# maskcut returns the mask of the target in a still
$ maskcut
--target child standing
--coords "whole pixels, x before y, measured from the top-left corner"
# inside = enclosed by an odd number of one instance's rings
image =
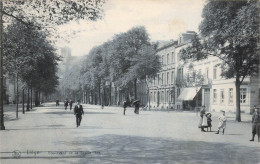
[[[227,119],[225,115],[225,111],[221,111],[222,113],[223,114],[219,117],[219,121],[218,130],[216,134],[219,134],[220,129],[223,129],[223,133],[222,133],[224,136],[224,132],[226,127],[226,123]]]
[[[211,133],[211,128],[212,126],[211,121],[212,123],[211,114],[212,113],[207,113],[206,115],[207,119],[207,124],[209,129],[210,127],[210,131]]]

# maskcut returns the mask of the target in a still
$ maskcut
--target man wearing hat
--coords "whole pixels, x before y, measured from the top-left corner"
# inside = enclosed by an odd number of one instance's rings
[[[256,134],[257,130],[257,128],[260,128],[256,126],[258,125],[259,126],[260,121],[259,112],[259,108],[256,108],[255,106],[254,110],[255,110],[252,117],[252,139],[249,141],[254,141],[254,138]]]
[[[76,106],[75,104],[74,110],[74,114],[76,117],[76,123],[77,127],[81,125],[80,124],[82,119],[82,113],[84,116],[84,113],[82,105],[81,106],[80,101],[79,99]]]

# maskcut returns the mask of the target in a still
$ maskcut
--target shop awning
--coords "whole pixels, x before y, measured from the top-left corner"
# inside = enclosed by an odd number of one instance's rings
[[[180,95],[179,94],[178,100],[187,101],[193,100],[197,93],[200,91],[201,87],[191,87],[187,88],[184,88]]]

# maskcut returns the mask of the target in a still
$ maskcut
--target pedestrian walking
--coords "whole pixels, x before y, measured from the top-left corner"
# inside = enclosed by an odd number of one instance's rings
[[[72,108],[74,101],[72,100],[69,101],[70,110],[72,110]]]
[[[56,102],[56,106],[59,106],[59,100],[57,98]]]
[[[200,111],[200,119],[199,126],[197,127],[201,128],[201,131],[204,132],[205,132],[204,127],[202,125],[203,121],[203,117],[205,114],[205,106],[203,105]]]
[[[76,125],[77,127],[80,126],[81,121],[82,119],[82,115],[84,115],[84,113],[83,108],[80,102],[80,101],[79,99],[76,106],[75,104],[74,110],[74,114],[76,117]]]
[[[67,99],[66,99],[64,103],[65,109],[66,111],[69,103]]]
[[[225,111],[221,111],[221,114],[219,118],[217,119],[219,119],[218,130],[216,134],[219,134],[220,129],[224,129],[223,130],[222,134],[224,135],[224,132],[226,127],[226,123],[227,119],[225,115]]]
[[[252,139],[249,141],[254,141],[254,138],[257,133],[258,136],[258,142],[259,140],[259,133],[260,123],[259,108],[256,108],[256,105],[254,108],[254,112],[252,118]]]
[[[124,101],[123,103],[124,113],[123,113],[125,116],[126,107],[127,109],[127,103],[128,105],[127,101]]]
[[[137,101],[134,101],[133,106],[134,104],[135,108],[134,113],[139,114],[140,101],[139,100],[135,100]]]

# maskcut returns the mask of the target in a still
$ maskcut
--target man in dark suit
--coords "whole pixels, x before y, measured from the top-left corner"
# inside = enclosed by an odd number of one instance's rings
[[[135,107],[134,113],[136,114],[139,114],[140,101],[139,100],[136,100],[136,102],[135,100],[133,104]]]
[[[258,107],[257,109],[255,105],[254,110],[256,111],[253,113],[252,120],[252,139],[249,141],[254,141],[254,138],[257,132],[259,133],[258,130],[259,126],[258,125],[260,122],[260,118],[259,111]],[[259,139],[259,136],[258,137]]]
[[[76,106],[75,104],[74,110],[74,114],[76,117],[76,123],[77,127],[81,125],[80,124],[82,119],[82,113],[84,116],[84,113],[82,105],[80,104],[80,100],[78,100],[78,104]]]
[[[69,102],[70,110],[71,110],[74,102],[71,100]]]
[[[64,102],[65,109],[66,111],[68,106],[69,102],[69,101],[66,99]]]

